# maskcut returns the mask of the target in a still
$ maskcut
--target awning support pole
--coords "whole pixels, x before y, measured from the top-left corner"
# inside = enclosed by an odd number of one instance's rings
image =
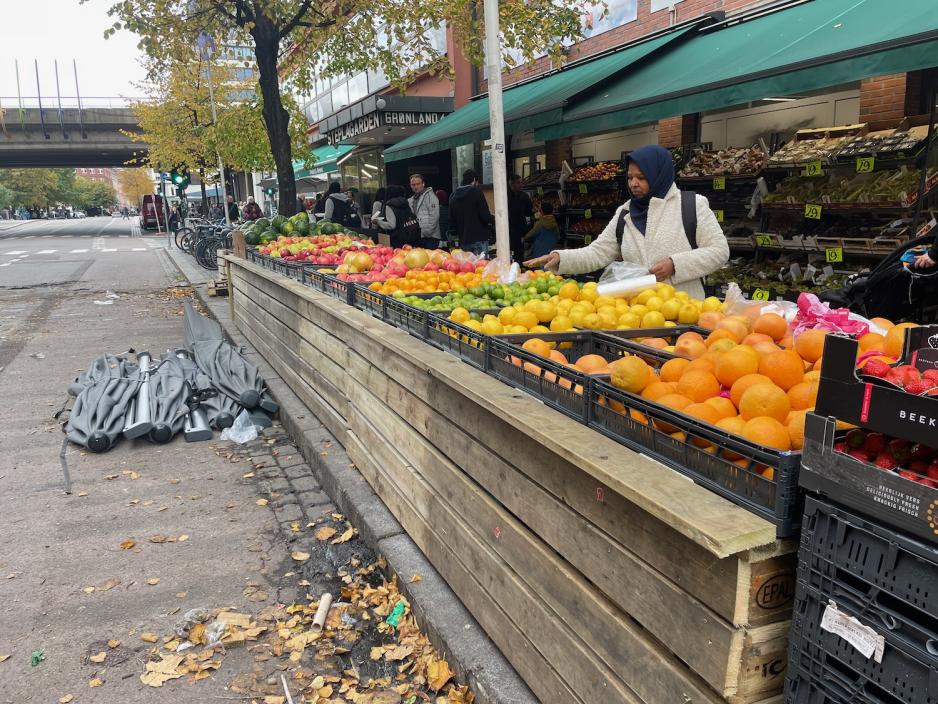
[[[498,0],[484,0],[483,6],[485,35],[485,48],[488,84],[490,126],[496,234],[496,258],[507,267],[511,262],[511,257],[508,226],[507,174],[502,92],[501,61],[501,52],[499,32]]]

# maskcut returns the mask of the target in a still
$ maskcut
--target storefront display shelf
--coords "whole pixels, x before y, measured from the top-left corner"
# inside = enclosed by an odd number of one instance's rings
[[[589,426],[637,451],[647,455],[774,524],[779,538],[796,536],[800,528],[801,500],[798,488],[799,453],[771,450],[617,388],[605,378],[594,378],[589,387]]]

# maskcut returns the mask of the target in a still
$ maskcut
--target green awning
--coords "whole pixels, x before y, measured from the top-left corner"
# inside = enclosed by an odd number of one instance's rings
[[[293,162],[295,179],[297,179],[335,172],[338,168],[337,161],[354,149],[356,145],[339,145],[335,146],[325,145],[313,150],[314,164],[308,169],[304,169],[302,160]]]
[[[938,65],[938,10],[935,0],[904,0],[895,3],[882,0],[816,0],[725,26],[702,30],[696,37],[639,66],[616,81],[565,109],[561,121],[534,131],[539,140],[609,131],[674,116],[718,109],[775,96],[783,96],[816,90],[879,75],[902,73]]]
[[[560,122],[563,107],[578,94],[598,84],[677,41],[699,25],[695,24],[625,48],[594,60],[585,61],[557,71],[544,77],[505,90],[503,97],[505,132],[511,134]],[[384,151],[385,161],[391,162],[489,139],[489,98],[481,98],[466,105],[437,122]]]

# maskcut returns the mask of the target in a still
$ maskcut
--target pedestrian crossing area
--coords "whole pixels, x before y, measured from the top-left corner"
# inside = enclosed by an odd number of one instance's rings
[[[118,237],[95,237],[90,244],[83,241],[82,246],[73,246],[80,243],[73,242],[68,246],[37,249],[24,249],[25,244],[20,244],[20,248],[5,249],[0,244],[0,268],[8,267],[20,263],[39,262],[59,259],[79,255],[103,256],[129,254],[138,254],[165,248],[165,242],[138,238],[132,238],[122,239]],[[18,241],[27,238],[17,238]]]

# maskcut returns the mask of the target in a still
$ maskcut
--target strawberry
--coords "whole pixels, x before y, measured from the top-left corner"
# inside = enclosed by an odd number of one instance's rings
[[[922,377],[933,381],[938,385],[938,369],[930,369],[922,372]]]
[[[866,438],[866,434],[864,430],[860,429],[852,429],[846,434],[845,438],[846,444],[852,448],[859,448],[864,445]]]
[[[840,453],[847,454],[849,448],[848,447],[847,443],[842,441],[834,442],[833,450]]]
[[[886,439],[884,435],[880,433],[872,432],[867,435],[864,443],[862,449],[874,457],[882,453],[886,447]]]
[[[910,456],[913,460],[919,460],[927,462],[931,460],[934,456],[935,452],[932,448],[917,442],[911,449]]]
[[[866,362],[862,368],[862,372],[863,374],[879,378],[884,378],[890,370],[890,366],[881,360],[877,359],[871,359]]]
[[[910,456],[910,444],[908,441],[899,439],[894,439],[888,442],[888,450],[899,465],[904,465],[909,462]]]
[[[847,453],[853,458],[865,463],[869,462],[869,455],[864,451],[860,449],[852,449]]]
[[[900,470],[898,473],[900,477],[918,482],[920,475],[910,471],[906,470]]]
[[[915,472],[919,474],[925,475],[927,471],[928,467],[927,461],[919,460],[913,460],[909,463],[908,469]]]
[[[876,467],[886,470],[892,470],[897,468],[898,464],[892,455],[888,453],[882,453],[876,457],[875,462]]]
[[[918,379],[904,384],[904,389],[907,393],[915,395],[920,395],[925,393],[931,389],[934,388],[935,384],[929,380],[925,379]]]
[[[919,478],[918,481],[920,483],[931,488],[938,489],[938,480],[933,479],[925,477],[923,478]]]
[[[923,473],[930,479],[938,480],[938,461],[933,461],[926,469]]]

